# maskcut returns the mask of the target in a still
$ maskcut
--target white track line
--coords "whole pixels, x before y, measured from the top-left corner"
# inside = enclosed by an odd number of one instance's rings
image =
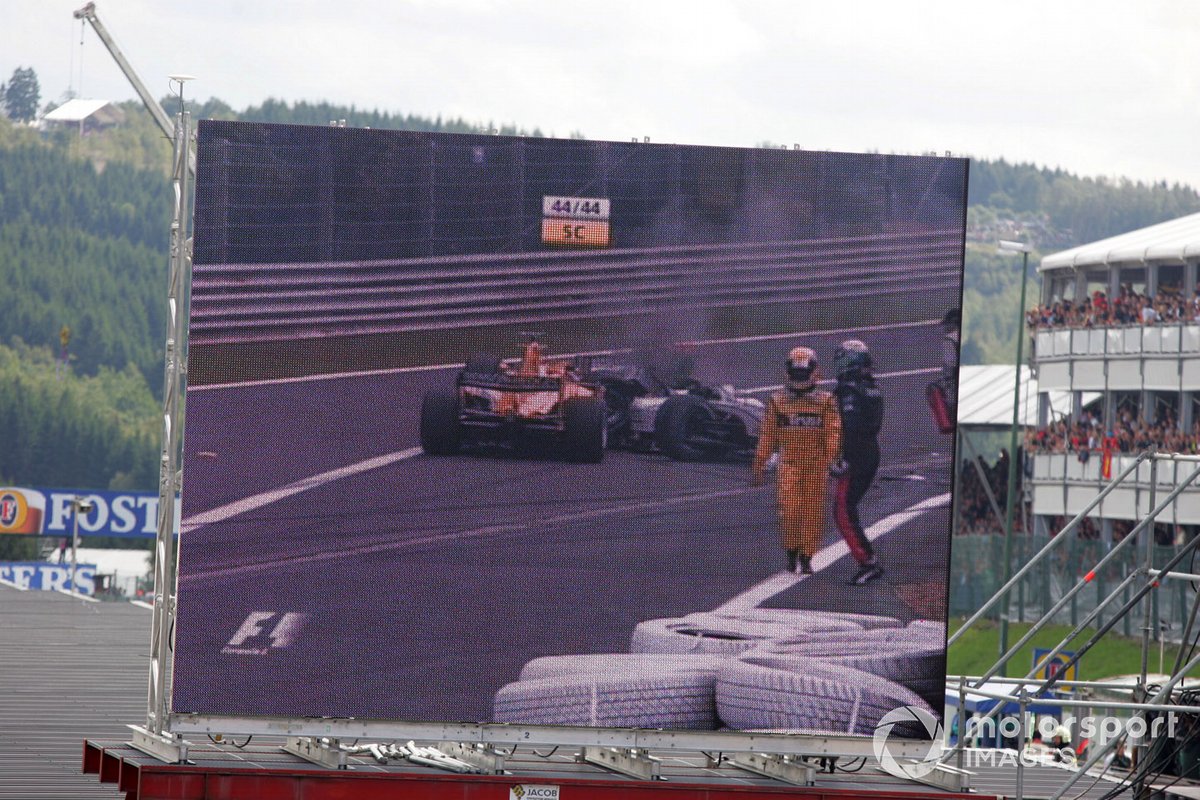
[[[53,591],[77,599],[93,603],[101,602],[98,599],[90,596],[75,592],[75,591],[58,588]]]
[[[238,388],[373,376],[377,376],[415,372],[460,369],[466,365],[460,363],[443,364],[345,372],[252,381],[188,386],[187,392],[232,388]],[[694,346],[745,343],[760,341],[770,341],[812,336],[871,332],[918,327],[940,324],[941,320],[925,320],[916,322],[891,323],[872,326],[741,337],[686,341],[679,344]],[[608,356],[631,351],[627,348],[561,354],[557,357],[569,358],[576,356]]]
[[[763,602],[797,584],[807,576],[784,572],[775,574],[718,607],[713,613],[744,612],[756,608]],[[894,513],[878,521],[865,530],[866,537],[872,541],[930,510],[948,505],[952,495],[945,493],[922,501],[902,511]],[[814,555],[812,562],[814,571],[821,571],[850,553],[849,548],[843,539],[827,546]]]
[[[130,600],[130,605],[136,606],[140,608],[151,610],[154,608],[153,604],[140,600]]]
[[[244,513],[255,510],[308,490],[316,488],[340,479],[383,467],[399,461],[413,457],[424,452],[420,446],[364,460],[360,462],[305,478],[280,488],[265,492],[194,515],[181,522],[181,532],[187,533],[201,526],[224,521]]]
[[[20,591],[28,591],[28,587],[24,586],[12,581],[0,577],[0,585],[7,586]]]

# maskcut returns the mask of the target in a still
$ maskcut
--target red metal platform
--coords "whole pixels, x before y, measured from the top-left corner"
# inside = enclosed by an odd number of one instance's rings
[[[562,800],[787,800],[802,798],[905,800],[968,798],[979,800],[987,795],[954,793],[903,783],[879,772],[818,773],[816,787],[796,787],[729,767],[710,768],[701,753],[662,757],[662,780],[652,782],[629,779],[575,761],[568,755],[544,758],[531,753],[509,757],[507,775],[456,775],[410,765],[380,765],[369,759],[351,758],[348,770],[322,768],[279,750],[277,745],[260,745],[244,748],[193,745],[188,752],[189,764],[165,764],[120,742],[83,742],[83,772],[97,775],[102,783],[113,783],[130,800],[406,800],[507,800],[514,785],[551,785],[559,788]]]

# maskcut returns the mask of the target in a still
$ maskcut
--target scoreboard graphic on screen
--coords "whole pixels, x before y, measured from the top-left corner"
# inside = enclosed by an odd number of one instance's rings
[[[612,241],[609,220],[610,203],[609,199],[595,198],[543,197],[542,241],[547,244],[580,247],[608,247]]]
[[[176,713],[712,731],[803,731],[869,736],[884,714],[907,705],[942,714],[952,448],[926,409],[925,385],[942,375],[940,318],[961,302],[967,163],[961,159],[602,142],[201,121],[199,133],[173,709]],[[874,397],[866,423],[843,400]]]

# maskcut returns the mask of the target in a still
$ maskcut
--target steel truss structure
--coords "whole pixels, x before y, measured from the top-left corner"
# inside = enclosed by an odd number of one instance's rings
[[[1141,613],[1141,669],[1129,703],[1120,701],[1055,699],[1046,701],[1065,708],[1102,708],[1135,714],[1144,720],[1147,714],[1177,714],[1200,718],[1200,705],[1172,703],[1186,674],[1200,665],[1195,624],[1200,604],[1200,590],[1196,593],[1174,665],[1161,686],[1147,683],[1152,628],[1150,595],[1167,580],[1194,582],[1197,577],[1179,567],[1200,548],[1200,536],[1193,537],[1162,568],[1155,568],[1153,558],[1154,524],[1185,489],[1200,477],[1200,456],[1159,453],[1151,449],[1141,452],[1127,468],[1107,483],[1068,523],[948,639],[948,648],[996,606],[1001,619],[1008,619],[1011,591],[1041,563],[1073,536],[1083,520],[1140,468],[1148,464],[1150,475],[1149,510],[1123,539],[1116,543],[981,676],[947,676],[947,691],[958,690],[960,715],[968,693],[1006,702],[996,703],[988,714],[971,722],[978,727],[999,716],[1004,708],[1016,702],[1022,723],[1017,736],[1017,751],[1025,751],[1028,708],[1057,686],[1129,692],[1129,685],[1112,683],[1062,680],[1061,676],[1126,616]],[[1117,557],[1140,545],[1143,553],[1138,566],[1128,572],[1062,640],[1021,678],[1006,678],[1007,663],[1103,570],[1121,564]],[[1051,800],[1063,798],[1128,737],[1124,733],[1095,748],[1077,771],[1072,772]],[[1155,760],[1150,756],[1157,739],[1135,741],[1136,766],[1129,779],[1135,796],[1143,796]],[[1103,611],[1123,599],[1113,614],[1051,676],[1041,679],[1038,675],[1101,617]],[[1157,497],[1157,470],[1161,462],[1174,462],[1191,468],[1190,472],[1159,501]],[[957,745],[942,756],[941,762],[963,765],[967,737],[965,720],[960,717]],[[1017,798],[1023,798],[1023,760],[1017,760]],[[985,688],[986,683],[1014,686],[1013,692],[998,692]]]
[[[192,148],[190,113],[182,112],[175,119],[172,187],[173,207],[170,240],[170,265],[164,383],[163,428],[160,459],[160,490],[155,546],[153,608],[145,727],[133,726],[132,745],[151,755],[169,760],[186,760],[186,744],[178,734],[173,734],[168,723],[170,701],[167,692],[167,674],[170,669],[176,611],[176,584],[178,565],[174,525],[176,501],[181,487],[182,428],[180,408],[186,365],[187,286],[191,263],[191,196],[189,158]]]

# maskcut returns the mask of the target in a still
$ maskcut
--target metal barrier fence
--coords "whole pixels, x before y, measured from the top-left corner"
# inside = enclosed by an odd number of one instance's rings
[[[1102,540],[1073,537],[1049,559],[1040,564],[1010,595],[1010,619],[1020,622],[1037,620],[1109,550]],[[960,616],[972,614],[1001,587],[1004,577],[1003,563],[1004,535],[960,535],[953,538],[951,559],[950,614]],[[1144,548],[1139,545],[1097,572],[1091,583],[1054,617],[1054,623],[1075,625],[1130,573],[1139,567]],[[1157,621],[1153,638],[1178,636],[1185,627],[1191,607],[1192,590],[1185,581],[1168,581],[1148,596],[1152,606],[1152,619]],[[1015,535],[1012,556],[1013,574],[1046,544],[1049,537],[1034,535]],[[1162,567],[1181,549],[1182,545],[1154,547],[1154,566]],[[1139,623],[1126,614],[1115,631],[1127,636],[1140,635]],[[1102,613],[1096,624],[1101,625],[1112,615]],[[1123,601],[1131,592],[1127,587]],[[1184,561],[1185,571],[1192,571]]]
[[[1039,453],[1032,456],[1032,488],[1035,513],[1051,515],[1075,513],[1100,491],[1107,481],[1103,477],[1101,452],[1092,452],[1086,461],[1081,461],[1076,453]],[[1103,516],[1133,520],[1149,511],[1151,467],[1149,463],[1141,463],[1133,475],[1106,498],[1101,508]],[[1184,490],[1161,517],[1161,521],[1182,524],[1200,524],[1200,487],[1194,484]],[[1189,464],[1165,461],[1158,464],[1155,489],[1161,493],[1170,490],[1183,481],[1192,470]],[[1113,455],[1111,474],[1119,474],[1134,461],[1134,455]]]
[[[1192,323],[1172,323],[1152,326],[1135,325],[1115,327],[1038,330],[1035,337],[1035,353],[1038,361],[1060,360],[1121,355],[1172,355],[1182,353],[1200,353],[1200,325]]]
[[[515,324],[642,314],[666,309],[715,308],[783,303],[799,304],[849,296],[869,300],[886,295],[923,295],[935,290],[957,289],[961,273],[961,234],[957,231],[927,232],[765,243],[618,249],[601,253],[545,252],[322,263],[230,264],[196,266],[192,287],[190,344],[206,345],[444,329],[486,324]]]

